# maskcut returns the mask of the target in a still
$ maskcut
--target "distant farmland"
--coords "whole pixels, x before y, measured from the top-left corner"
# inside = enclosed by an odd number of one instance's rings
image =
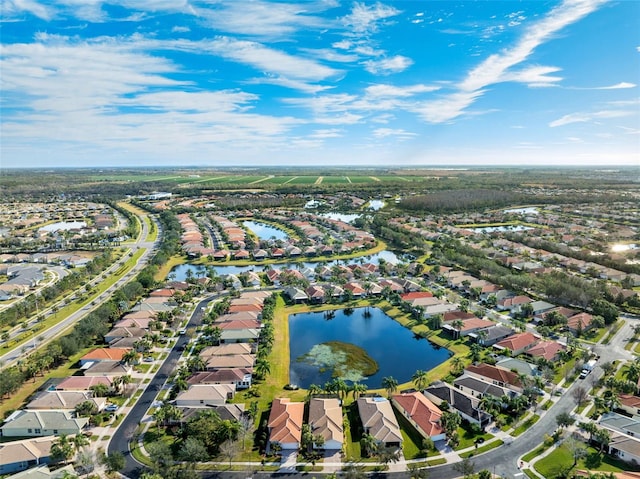
[[[128,182],[151,183],[158,185],[165,184],[169,186],[180,185],[184,187],[192,186],[202,188],[220,186],[226,189],[232,186],[237,187],[267,188],[307,185],[328,185],[345,186],[350,184],[365,185],[381,185],[385,183],[395,183],[420,182],[429,178],[418,176],[370,175],[356,172],[353,176],[341,174],[329,174],[317,175],[305,174],[297,175],[285,174],[281,175],[267,174],[262,175],[256,174],[249,174],[245,175],[218,173],[209,175],[203,174],[176,174],[172,175],[144,174],[129,173],[120,175],[111,172],[106,175],[92,175],[91,180],[99,182]]]

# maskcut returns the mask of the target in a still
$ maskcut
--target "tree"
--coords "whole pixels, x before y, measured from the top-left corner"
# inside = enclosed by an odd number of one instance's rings
[[[571,393],[578,406],[582,406],[587,400],[589,396],[588,392],[584,387],[580,386],[578,386]]]
[[[125,459],[122,453],[116,451],[111,454],[103,456],[102,462],[109,473],[116,472],[122,470],[125,466]]]
[[[429,475],[429,471],[425,468],[421,468],[418,464],[414,463],[408,463],[407,468],[409,473],[410,479],[428,479]]]
[[[571,454],[573,458],[573,467],[575,467],[578,461],[583,458],[587,456],[587,450],[584,444],[580,441],[572,437],[568,437],[564,442],[564,446],[568,449]]]
[[[593,314],[597,315],[602,317],[607,325],[612,324],[617,321],[619,313],[617,307],[613,304],[603,299],[594,299],[590,305],[592,309]]]
[[[454,464],[454,470],[460,473],[465,479],[469,478],[474,475],[475,469],[475,464],[468,458],[466,458],[461,461]]]
[[[609,432],[605,429],[598,429],[593,436],[594,441],[598,442],[600,447],[599,449],[602,454],[604,449],[608,448],[611,440],[611,436]]]
[[[66,464],[73,456],[75,451],[73,443],[69,439],[67,435],[61,434],[58,439],[51,447],[50,455],[53,462],[63,462]]]
[[[397,390],[398,384],[397,380],[393,377],[391,376],[387,376],[389,377],[384,377],[382,380],[382,388],[384,388],[387,392],[388,396],[390,396]]]
[[[98,408],[95,402],[87,400],[77,404],[75,408],[75,412],[78,417],[85,417],[90,416],[98,412]]]
[[[361,449],[366,457],[370,457],[376,453],[378,447],[378,443],[375,437],[369,434],[363,434],[360,443]]]
[[[193,463],[207,461],[210,457],[207,449],[201,441],[192,437],[187,437],[180,448],[178,455],[181,460]]]
[[[571,425],[575,422],[575,419],[571,417],[572,416],[568,413],[561,413],[556,416],[556,422],[559,428],[562,428],[567,427]]]
[[[456,376],[460,375],[461,374],[463,370],[465,365],[463,360],[462,358],[458,356],[454,356],[451,360],[451,373]]]
[[[264,379],[271,371],[271,367],[269,362],[265,359],[257,359],[256,362],[254,370],[255,373],[259,378]]]
[[[452,412],[446,411],[441,414],[440,423],[447,437],[451,437],[457,430],[461,423],[461,416],[456,412]]]
[[[378,457],[378,461],[386,465],[392,462],[397,462],[400,458],[400,452],[397,448],[391,447],[378,447],[376,453]]]
[[[589,440],[591,441],[593,437],[593,436],[597,431],[598,429],[595,423],[588,421],[590,422],[580,422],[578,425],[579,428],[585,432],[589,433]]]
[[[636,361],[632,361],[623,367],[623,376],[629,381],[637,384],[640,377],[640,365]]]
[[[353,394],[354,400],[357,400],[360,395],[366,393],[367,389],[368,391],[368,386],[365,384],[357,382],[356,382],[351,386],[351,390]]]
[[[470,352],[469,357],[472,363],[476,363],[480,361],[483,349],[481,345],[477,343],[472,343],[469,348]]]
[[[417,390],[421,391],[425,389],[429,382],[429,377],[427,371],[417,370],[411,378]]]

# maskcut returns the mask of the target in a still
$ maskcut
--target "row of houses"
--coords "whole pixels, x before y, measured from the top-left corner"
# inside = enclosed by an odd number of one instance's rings
[[[193,220],[189,214],[184,213],[176,216],[182,228],[181,241],[182,247],[186,254],[190,256],[197,256],[213,254],[214,249],[205,247],[205,243],[204,238],[197,223]]]
[[[380,396],[358,398],[357,407],[363,434],[371,435],[378,445],[401,449],[403,440],[398,420],[392,406],[411,423],[422,436],[437,441],[445,439],[445,434],[440,424],[441,410],[421,392],[409,392],[392,396],[391,401]],[[269,441],[269,449],[276,443],[282,450],[296,450],[300,448],[302,437],[302,427],[304,423],[305,402],[293,402],[287,398],[278,398],[273,401],[268,421]],[[313,437],[321,436],[323,441],[312,446],[317,449],[330,450],[340,450],[343,446],[344,439],[342,406],[337,398],[312,398],[309,402],[307,418]]]

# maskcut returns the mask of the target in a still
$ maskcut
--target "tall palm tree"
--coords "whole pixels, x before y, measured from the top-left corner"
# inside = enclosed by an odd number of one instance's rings
[[[269,361],[265,359],[257,359],[256,361],[255,368],[255,372],[258,377],[264,379],[271,371],[271,367]]]
[[[368,389],[368,385],[356,382],[351,386],[351,390],[353,394],[354,400],[357,400],[360,395],[365,393]]]
[[[623,369],[623,376],[629,381],[637,384],[640,377],[640,364],[635,361],[633,361],[626,364]]]
[[[387,392],[388,396],[390,396],[396,391],[398,386],[398,382],[394,377],[390,376],[382,378],[382,388],[384,388]]]
[[[420,391],[425,389],[429,382],[429,377],[427,371],[417,370],[411,378],[413,382],[415,387]]]
[[[464,368],[464,362],[462,358],[458,356],[454,356],[451,360],[451,372],[455,375],[460,375]]]

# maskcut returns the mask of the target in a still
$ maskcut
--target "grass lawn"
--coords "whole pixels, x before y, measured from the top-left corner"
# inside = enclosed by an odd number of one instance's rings
[[[476,439],[483,438],[485,442],[494,437],[492,434],[488,433],[474,434],[470,427],[466,427],[460,426],[457,430],[458,435],[459,439],[459,444],[456,450],[461,450],[470,447],[474,446]]]
[[[573,463],[573,459],[571,453],[567,447],[563,444],[541,460],[535,463],[534,468],[546,478],[551,479],[557,477],[561,472],[569,469]],[[586,458],[579,460],[576,466],[577,469],[585,469],[590,471],[619,472],[632,469],[629,465],[622,462],[601,454],[595,449],[591,447],[587,447],[588,454]]]
[[[422,444],[423,438],[402,414],[398,413],[394,407],[394,412],[401,430],[403,441],[402,447],[404,456],[407,459],[414,459],[421,458],[426,456],[422,449]]]
[[[516,437],[523,433],[524,432],[536,423],[540,418],[540,416],[536,414],[533,414],[535,415],[529,417],[513,431],[512,436]]]
[[[173,268],[178,265],[186,263],[183,256],[173,256],[164,264],[159,267],[154,277],[155,281],[164,281],[170,273]]]

